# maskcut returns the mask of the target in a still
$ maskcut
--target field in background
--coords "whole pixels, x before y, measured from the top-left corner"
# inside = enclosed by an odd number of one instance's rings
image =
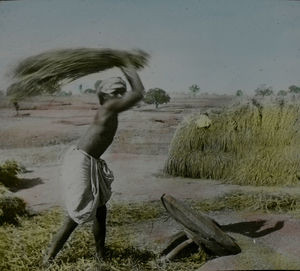
[[[163,193],[169,193],[192,204],[197,209],[208,213],[220,223],[234,229],[238,228],[240,232],[231,234],[243,248],[243,252],[235,262],[243,264],[250,270],[249,261],[262,261],[272,269],[296,268],[299,251],[297,229],[300,231],[298,215],[299,203],[299,189],[284,187],[268,187],[264,188],[226,184],[213,180],[202,180],[168,176],[163,174],[163,168],[168,156],[169,146],[178,125],[192,114],[209,111],[217,114],[234,103],[240,102],[236,97],[221,95],[201,95],[195,98],[187,95],[175,95],[169,104],[163,105],[156,110],[153,105],[141,105],[121,114],[119,119],[120,125],[114,141],[104,157],[114,172],[113,195],[109,210],[112,215],[119,215],[114,206],[123,214],[121,223],[119,217],[112,217],[108,229],[109,258],[112,263],[103,263],[100,267],[104,270],[131,270],[140,268],[147,270],[188,270],[198,268],[206,260],[204,255],[196,255],[168,265],[162,265],[157,261],[153,251],[157,254],[169,237],[178,230],[178,225],[170,219],[166,220],[165,213],[157,201]],[[75,144],[92,120],[98,105],[94,95],[64,97],[40,97],[21,102],[18,116],[7,100],[0,100],[0,163],[8,160],[16,160],[29,170],[20,177],[28,184],[14,194],[24,199],[30,207],[37,211],[44,211],[40,216],[22,219],[20,226],[1,226],[2,246],[0,250],[1,265],[8,270],[42,270],[41,265],[42,254],[50,239],[50,234],[56,231],[61,221],[62,209],[49,209],[54,206],[63,206],[62,196],[59,190],[59,170],[64,152],[70,145]],[[92,270],[98,266],[94,258],[93,238],[88,225],[76,233],[57,261],[49,270]],[[253,231],[253,235],[271,231],[273,221],[275,234],[268,235],[255,245],[251,236],[245,236]],[[35,229],[34,239],[28,241],[33,234],[31,229]],[[284,220],[284,223],[277,223],[277,219]],[[138,218],[132,217],[132,213],[137,214]],[[269,219],[266,225],[262,219]],[[147,210],[140,216],[139,211]],[[129,234],[124,240],[124,233]],[[133,230],[125,231],[126,227]],[[257,195],[261,198],[255,201]]]

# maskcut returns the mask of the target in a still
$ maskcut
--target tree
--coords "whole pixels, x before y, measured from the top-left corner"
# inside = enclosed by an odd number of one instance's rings
[[[289,93],[285,90],[281,90],[279,91],[278,91],[277,95],[280,96],[285,96]]]
[[[196,84],[194,84],[190,86],[189,89],[192,93],[194,97],[200,90],[200,87]]]
[[[290,87],[289,85],[289,92],[295,94],[296,94],[300,93],[300,87],[299,87],[295,85],[291,85]]]
[[[170,97],[163,89],[157,88],[152,88],[154,89],[149,89],[146,93],[144,97],[144,102],[148,104],[155,104],[155,107],[158,108],[158,105],[167,103],[170,101]]]
[[[255,96],[269,96],[273,94],[273,90],[271,86],[267,87],[267,85],[265,84],[263,84],[256,89],[255,90]]]
[[[240,97],[243,96],[243,91],[239,89],[239,90],[236,91],[236,96]]]

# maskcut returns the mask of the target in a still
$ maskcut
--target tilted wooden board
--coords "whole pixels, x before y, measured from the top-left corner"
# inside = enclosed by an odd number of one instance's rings
[[[230,236],[223,232],[217,224],[211,219],[200,212],[196,212],[187,206],[182,202],[169,195],[164,194],[161,198],[163,204],[168,213],[179,223],[183,226],[187,236],[200,246],[203,246],[214,254],[218,256],[237,254],[241,252],[240,248],[234,241]]]

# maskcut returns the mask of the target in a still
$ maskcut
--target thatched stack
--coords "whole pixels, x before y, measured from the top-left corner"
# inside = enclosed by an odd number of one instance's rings
[[[202,127],[198,125],[201,115],[194,115],[182,122],[178,128],[171,143],[168,159],[165,166],[165,171],[171,175],[198,178],[221,179],[231,183],[257,185],[287,185],[299,183],[300,141],[299,129],[297,122],[299,117],[300,107],[294,104],[289,105],[255,106],[248,104],[230,110],[226,110],[221,114],[209,114],[208,116],[211,120],[210,126]]]
[[[8,95],[12,95],[16,99],[20,99],[24,97],[36,95],[43,93],[53,93],[59,91],[61,84],[70,82],[79,78],[93,73],[97,73],[101,71],[115,67],[124,67],[131,63],[135,68],[140,69],[147,65],[149,55],[142,50],[127,51],[108,49],[84,48],[80,48],[78,49],[67,49],[53,50],[29,57],[20,62],[12,72],[15,81],[8,89]]]

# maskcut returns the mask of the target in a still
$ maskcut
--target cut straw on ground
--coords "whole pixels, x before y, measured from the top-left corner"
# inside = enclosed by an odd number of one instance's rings
[[[136,237],[138,228],[143,231],[142,224],[156,221],[162,223],[167,217],[162,205],[158,202],[150,202],[146,203],[110,203],[108,214],[107,259],[102,262],[97,262],[95,258],[95,247],[90,223],[78,228],[67,243],[53,264],[47,269],[42,266],[42,260],[44,252],[47,248],[53,235],[59,229],[64,215],[62,209],[54,209],[32,217],[21,217],[19,226],[7,224],[0,226],[0,269],[9,271],[42,270],[62,271],[73,270],[121,270],[125,271],[138,270],[173,271],[178,270],[186,271],[195,270],[204,264],[210,257],[203,252],[188,255],[171,262],[160,262],[159,257],[159,251],[149,250],[144,242],[138,241]],[[194,209],[206,212],[223,211],[229,210],[234,211],[241,211],[248,210],[262,212],[269,212],[289,214],[300,213],[300,197],[286,194],[275,194],[263,192],[250,193],[235,192],[216,199],[207,201],[190,202]]]

